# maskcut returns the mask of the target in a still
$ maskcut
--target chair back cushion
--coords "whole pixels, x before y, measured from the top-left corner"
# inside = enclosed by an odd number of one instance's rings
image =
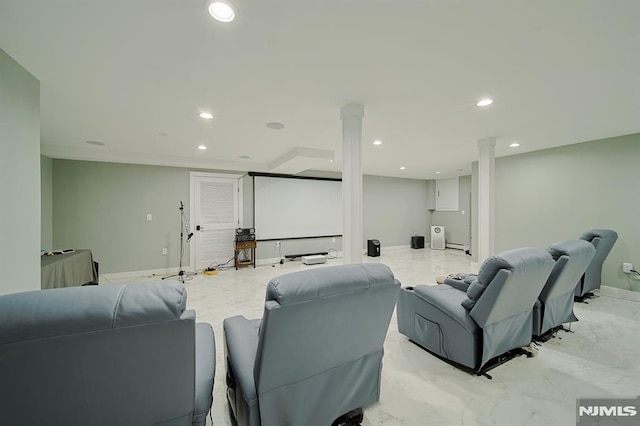
[[[618,237],[616,231],[605,229],[593,229],[583,233],[579,238],[590,242],[596,247],[596,252],[591,262],[585,272],[579,296],[581,296],[590,291],[599,288],[601,284],[602,266],[615,243]]]
[[[0,412],[0,424],[88,424],[95,425],[140,424],[187,425],[191,423],[194,407],[195,345],[195,319],[193,311],[185,311],[186,291],[181,285],[169,283],[154,284],[106,285],[52,289],[0,296],[0,398],[3,408]]]
[[[358,264],[330,267],[322,267],[280,276],[271,280],[267,287],[265,307],[260,329],[254,374],[259,401],[262,424],[321,424],[330,424],[339,416],[357,407],[374,403],[379,399],[382,349],[400,285],[389,268],[382,264]]]
[[[575,285],[583,274],[595,255],[596,250],[592,244],[584,240],[564,240],[551,245],[547,250],[556,262],[548,279],[539,297],[540,300],[544,303],[551,299],[569,292],[573,293]],[[560,260],[566,256],[566,260]]]
[[[0,344],[10,343],[44,338],[62,335],[75,334],[180,318],[186,307],[186,292],[184,287],[171,283],[164,285],[151,284],[86,286],[33,291],[3,296],[0,300],[0,311],[2,318],[0,325]]]
[[[462,305],[469,309],[471,317],[482,327],[522,313],[532,309],[553,266],[554,262],[551,256],[545,251],[535,248],[521,248],[503,252],[490,257],[482,264],[476,282],[472,283],[467,292],[467,297],[470,302],[464,301]]]

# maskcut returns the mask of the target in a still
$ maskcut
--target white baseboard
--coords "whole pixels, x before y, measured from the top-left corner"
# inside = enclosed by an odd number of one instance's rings
[[[104,277],[107,281],[146,276],[158,275],[160,279],[162,275],[177,273],[178,269],[176,266],[171,268],[166,268],[147,270],[134,271],[100,274],[100,277]],[[407,245],[387,246],[381,246],[381,254],[397,251],[406,250],[411,244],[405,244]],[[279,263],[280,258],[267,258],[263,259],[256,259],[256,266],[266,266]],[[183,266],[183,267],[186,272],[193,272],[189,265]],[[336,258],[343,258],[343,252],[339,251]],[[363,255],[367,256],[367,250],[363,248]],[[472,267],[475,263],[476,269],[479,265],[472,261]],[[632,294],[637,292],[628,292]],[[426,249],[430,249],[429,247],[425,247]]]
[[[256,266],[262,266],[274,264],[278,264],[280,260],[280,258],[267,258],[265,259],[257,259],[256,262]]]
[[[408,247],[410,247],[410,244],[405,244],[407,245],[389,246],[381,246],[381,252],[382,250],[387,251],[395,251],[401,249],[405,249]],[[365,252],[366,254],[366,249]]]
[[[280,262],[280,258],[266,258],[264,259],[257,259],[256,266],[262,266],[276,264]],[[400,245],[396,246],[385,246],[381,247],[381,255],[387,252],[391,252],[401,250],[406,250],[409,245]],[[337,254],[337,258],[343,258],[343,252],[338,250]],[[363,249],[362,253],[365,257],[367,254],[367,250]],[[327,260],[331,260],[330,256]]]
[[[633,301],[640,302],[640,292],[633,291],[604,285],[602,285],[600,289],[600,294],[617,298]]]
[[[460,250],[464,250],[464,244],[450,243],[447,242],[445,245],[446,248],[456,249]]]
[[[157,275],[159,276],[169,274],[175,274],[178,272],[178,268],[174,267],[172,268],[167,268],[148,270],[133,271],[112,273],[100,274],[100,277],[104,277],[107,281],[133,277],[150,276]],[[185,271],[192,272],[189,266],[183,266]]]

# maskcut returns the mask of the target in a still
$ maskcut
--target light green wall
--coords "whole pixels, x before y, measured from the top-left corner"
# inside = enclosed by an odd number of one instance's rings
[[[363,222],[364,244],[369,239],[379,239],[383,251],[385,246],[410,245],[411,236],[415,234],[427,236],[430,231],[430,215],[428,209],[428,185],[426,180],[395,178],[365,175],[363,179]]]
[[[53,162],[51,158],[41,155],[40,158],[41,182],[41,248],[44,250],[49,251],[53,250],[53,204],[52,195],[53,187],[52,176]]]
[[[189,170],[176,168],[53,159],[53,204],[54,244],[55,248],[91,249],[95,260],[100,263],[100,273],[122,272],[177,267],[179,259],[180,224],[179,207],[181,200],[185,205],[185,215],[189,214]],[[189,265],[189,250],[186,246],[183,263]],[[146,221],[146,214],[152,214],[152,221]],[[161,254],[164,247],[168,247],[168,255]]]
[[[602,284],[640,292],[640,282],[623,273],[621,267],[622,262],[630,262],[640,267],[640,133],[626,136],[588,142],[496,159],[495,180],[495,252],[522,246],[545,247],[556,241],[577,238],[583,231],[594,228],[614,229],[620,237],[603,265]]]
[[[180,200],[184,202],[187,219],[189,212],[189,169],[168,167],[79,161],[53,159],[53,240],[55,248],[90,248],[100,265],[100,273],[108,273],[173,268],[178,265],[180,223],[178,207]],[[363,181],[364,233],[363,248],[367,239],[378,238],[384,247],[409,244],[411,235],[415,233],[426,235],[430,225],[427,204],[427,181],[419,180],[365,176]],[[331,238],[281,241],[282,255],[343,249],[339,236],[334,243]],[[245,175],[243,181],[244,227],[253,227],[253,179]],[[274,242],[258,242],[257,259],[279,258]],[[187,246],[183,260],[185,266],[189,264],[189,250]],[[169,248],[169,256],[162,255],[162,247]],[[146,221],[147,212],[153,215],[153,221]]]
[[[40,289],[40,251],[41,247],[40,198],[40,96],[39,81],[4,52],[0,48],[0,199],[2,203],[0,210],[0,270],[2,274],[0,281],[0,294],[5,294]]]
[[[445,226],[445,236],[447,244],[469,244],[470,240],[470,216],[471,176],[461,176],[458,180],[459,189],[458,194],[459,199],[458,204],[459,208],[458,211],[434,211],[432,215],[432,221],[433,225]],[[430,241],[430,232],[427,238]]]
[[[55,248],[87,248],[92,250],[95,259],[100,265],[100,273],[107,273],[176,268],[179,262],[181,224],[179,206],[183,201],[185,217],[189,219],[190,194],[189,187],[189,172],[195,170],[182,168],[53,159],[53,239]],[[183,265],[188,266],[190,262],[189,245],[185,245]],[[145,220],[147,213],[152,215],[152,221]],[[164,247],[168,248],[168,255],[161,254]]]

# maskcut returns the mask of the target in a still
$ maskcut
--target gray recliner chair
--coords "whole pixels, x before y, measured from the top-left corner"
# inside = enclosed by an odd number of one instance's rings
[[[531,344],[534,305],[554,264],[552,257],[545,251],[535,248],[522,248],[503,252],[484,261],[477,276],[465,292],[446,284],[435,286],[420,285],[401,289],[398,301],[397,316],[399,332],[435,355],[483,375],[494,366],[492,360],[510,351]]]
[[[600,288],[601,284],[602,266],[618,237],[616,231],[605,229],[593,229],[583,233],[580,237],[580,239],[588,241],[594,245],[596,252],[590,264],[587,268],[584,274],[577,283],[575,290],[575,296],[578,301],[582,301],[586,298],[592,296],[592,291]]]
[[[0,296],[0,424],[7,425],[154,425],[173,426],[204,425],[212,404],[212,391],[215,368],[215,348],[213,330],[209,324],[196,324],[194,310],[186,310],[186,289],[179,284],[157,284],[104,285],[43,290]]]
[[[379,400],[384,339],[396,301],[400,283],[396,281],[390,269],[383,264],[358,264],[313,269],[289,274],[272,279],[267,286],[263,319],[249,320],[242,316],[235,316],[224,320],[224,329],[227,393],[231,416],[239,426],[329,426],[338,418],[353,410],[373,404]]]
[[[544,336],[549,336],[549,332],[553,333],[556,329],[561,328],[564,323],[578,321],[573,312],[575,282],[582,276],[595,255],[596,250],[592,244],[583,240],[564,240],[551,245],[547,250],[555,260],[555,264],[534,308],[533,329],[533,337],[543,340],[547,340]]]

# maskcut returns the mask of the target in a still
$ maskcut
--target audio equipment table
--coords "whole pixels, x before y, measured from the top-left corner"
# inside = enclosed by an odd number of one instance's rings
[[[236,270],[240,267],[245,266],[253,266],[255,269],[255,252],[257,243],[254,239],[253,241],[235,241],[234,259],[234,263]],[[246,255],[248,249],[251,252],[250,259],[245,258],[241,258],[240,255]]]

